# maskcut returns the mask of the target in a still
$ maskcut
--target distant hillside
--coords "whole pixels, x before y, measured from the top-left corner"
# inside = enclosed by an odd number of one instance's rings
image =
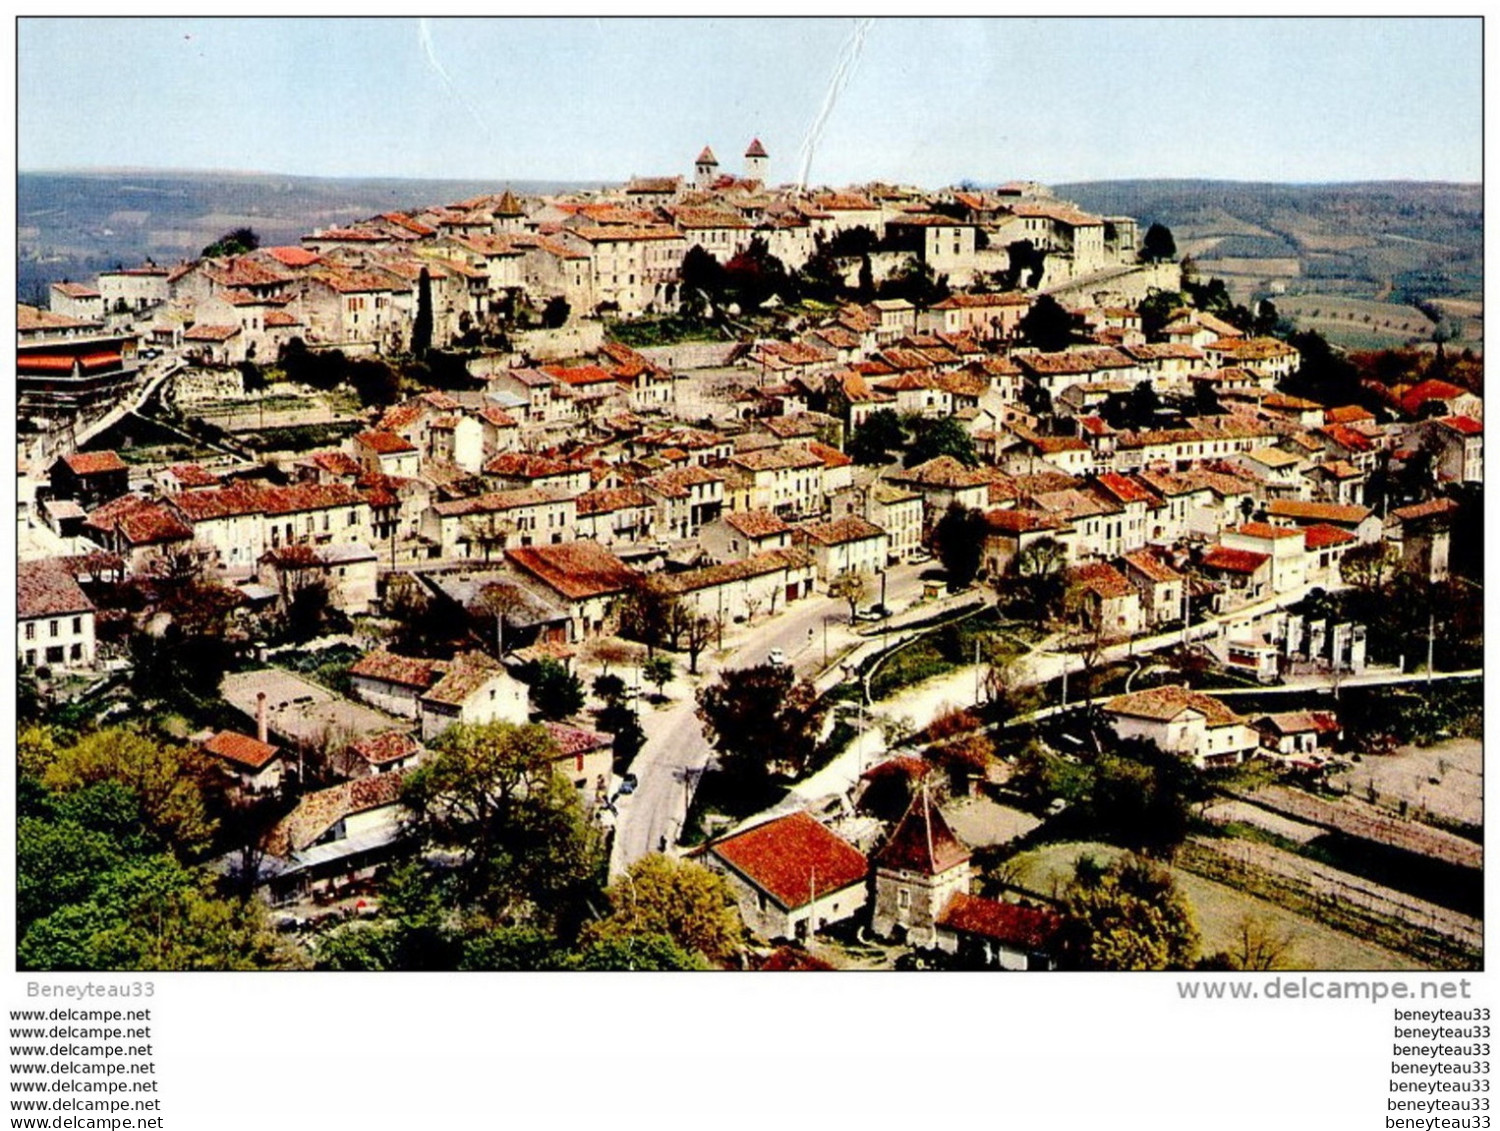
[[[78,173],[19,173],[17,179],[18,297],[23,301],[43,301],[50,282],[90,279],[98,270],[139,263],[148,257],[165,264],[192,257],[225,231],[243,225],[253,227],[265,243],[292,242],[315,229],[391,211],[452,202],[509,187],[520,193],[553,192],[582,187],[554,182],[514,182],[378,179],[328,179],[228,173],[106,171]]]
[[[1144,224],[1162,222],[1172,229],[1181,252],[1195,256],[1205,271],[1240,276],[1241,283],[1251,279],[1282,280],[1288,294],[1317,292],[1407,303],[1442,297],[1473,299],[1481,298],[1483,219],[1482,185],[1384,182],[1327,185],[1301,185],[1203,181],[1121,181],[1055,185],[1057,193],[1092,211],[1138,216]]]

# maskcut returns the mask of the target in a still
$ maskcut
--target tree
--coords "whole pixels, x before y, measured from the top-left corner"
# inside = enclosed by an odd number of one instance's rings
[[[1066,594],[1066,551],[1056,539],[1044,536],[1022,549],[1008,564],[1007,572],[1012,588],[1017,591],[1032,617],[1039,620],[1047,619],[1058,610]]]
[[[1197,954],[1200,938],[1191,907],[1168,872],[1139,857],[1126,855],[1105,868],[1086,855],[1076,862],[1074,877],[1064,893],[1063,949],[1070,965],[1096,970],[1160,970],[1189,968]]]
[[[618,704],[623,700],[626,688],[624,681],[619,675],[604,673],[592,680],[591,689],[594,695],[605,702],[607,706]]]
[[[710,641],[717,626],[717,622],[708,616],[688,613],[685,622],[685,639],[690,662],[690,674],[697,674],[699,657]]]
[[[952,457],[965,466],[971,468],[977,466],[979,461],[972,437],[958,420],[952,417],[921,418],[916,422],[914,438],[904,460],[905,466],[912,467],[944,455]]]
[[[651,935],[666,936],[687,953],[700,955],[714,963],[722,963],[739,953],[744,933],[734,895],[723,877],[694,862],[675,860],[653,853],[635,862],[625,875],[612,883],[606,893],[611,909],[611,915],[586,927],[579,940],[583,944]]]
[[[795,774],[802,771],[812,754],[822,710],[815,689],[806,681],[797,681],[791,667],[766,665],[722,671],[716,682],[699,689],[697,714],[708,742],[717,750],[726,773],[751,785],[764,785],[774,762],[786,764]]]
[[[217,258],[242,255],[255,250],[260,246],[259,235],[250,227],[239,227],[221,235],[216,241],[204,247],[200,253],[201,258]]]
[[[646,578],[641,578],[626,594],[619,606],[620,635],[646,644],[649,656],[654,656],[655,650],[667,640],[680,616],[679,602],[675,596]]]
[[[347,363],[347,378],[364,406],[382,408],[392,405],[400,398],[400,377],[392,367],[384,361],[377,358],[361,358]]]
[[[703,970],[708,968],[704,960],[689,954],[664,935],[641,935],[594,942],[566,959],[565,968],[577,971],[608,971],[653,972]]]
[[[581,680],[559,661],[550,657],[544,657],[520,669],[518,676],[529,685],[532,705],[544,719],[559,720],[574,715],[583,708],[585,697]]]
[[[671,680],[675,674],[672,660],[665,656],[649,658],[643,666],[642,672],[645,679],[656,686],[658,690],[658,697],[663,696],[665,684]]]
[[[434,322],[431,278],[428,268],[424,266],[420,269],[418,281],[417,309],[413,323],[411,351],[414,356],[420,359],[426,356],[432,345]]]
[[[68,904],[32,924],[17,945],[18,964],[24,968],[52,970],[240,970],[296,968],[304,963],[268,926],[264,905],[256,900],[241,902],[214,896],[210,877],[202,871],[185,867],[168,856],[158,855],[129,861],[103,875],[86,902]]]
[[[495,652],[497,659],[503,659],[505,648],[505,626],[508,619],[528,608],[529,603],[523,591],[516,584],[497,582],[483,585],[470,608],[471,613],[488,621],[493,621]]]
[[[1368,592],[1379,592],[1384,590],[1394,578],[1401,561],[1398,551],[1389,543],[1382,540],[1356,546],[1345,553],[1340,563],[1340,574],[1343,581],[1347,584]]]
[[[1182,293],[1162,290],[1152,290],[1136,307],[1142,321],[1142,330],[1149,340],[1155,341],[1176,312],[1186,305]]]
[[[859,605],[869,596],[871,589],[871,581],[868,575],[862,572],[853,571],[840,574],[829,583],[828,596],[844,600],[848,603],[850,612],[850,624],[854,623]]]
[[[973,582],[981,564],[988,527],[983,512],[976,508],[966,508],[956,501],[951,504],[934,528],[932,538],[935,549],[947,575],[949,590],[960,590]]]
[[[528,907],[547,918],[565,917],[580,902],[602,858],[597,828],[584,818],[575,790],[554,768],[560,751],[543,726],[493,722],[453,725],[434,742],[434,756],[413,772],[404,785],[402,799],[410,817],[410,832],[416,839],[448,849],[457,855],[458,898],[493,917],[503,912],[526,914]]]
[[[1044,352],[1055,352],[1063,350],[1072,342],[1078,323],[1074,315],[1063,307],[1052,296],[1043,294],[1039,296],[1028,311],[1018,322],[1017,328],[1025,343],[1032,348]]]
[[[1161,223],[1153,223],[1148,228],[1142,241],[1141,254],[1142,260],[1148,262],[1170,261],[1176,257],[1177,248],[1171,230]]]
[[[208,814],[203,784],[212,770],[203,756],[190,748],[162,744],[135,730],[117,726],[88,733],[71,746],[59,747],[40,775],[46,787],[62,794],[110,781],[124,787],[139,801],[142,817],[150,831],[181,853],[191,853],[206,846],[215,828]]]
[[[892,453],[902,449],[906,442],[906,433],[896,412],[890,409],[880,409],[871,413],[853,432],[845,448],[846,453],[859,464],[867,466],[878,466],[889,462]]]
[[[545,329],[558,329],[566,324],[571,313],[570,307],[566,299],[561,295],[555,295],[548,300],[542,312],[542,324]]]
[[[1268,971],[1288,968],[1295,939],[1293,932],[1280,929],[1271,916],[1246,913],[1236,925],[1233,947],[1204,959],[1199,963],[1199,967],[1245,971]]]
[[[1188,833],[1192,804],[1206,796],[1202,774],[1181,756],[1160,750],[1155,743],[1142,739],[1117,739],[1106,731],[1101,742],[1101,749],[1090,764],[1092,783],[1085,806],[1089,825],[1102,837],[1132,849],[1161,853],[1173,850]]]
[[[681,283],[681,292],[684,302],[707,303],[712,306],[719,305],[725,286],[724,268],[712,254],[700,245],[693,245],[685,254],[679,272]]]

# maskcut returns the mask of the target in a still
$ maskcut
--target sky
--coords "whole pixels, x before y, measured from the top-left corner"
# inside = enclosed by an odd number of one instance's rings
[[[636,175],[687,173],[703,145],[712,145],[724,172],[740,172],[749,140],[758,136],[770,153],[771,181],[846,184],[881,179],[921,185],[1178,177],[1311,182],[1387,179],[1478,181],[1481,176],[1482,35],[1479,19],[520,19],[190,19],[25,18],[18,21],[18,166],[27,171],[107,167],[259,171],[299,175],[615,182]]]

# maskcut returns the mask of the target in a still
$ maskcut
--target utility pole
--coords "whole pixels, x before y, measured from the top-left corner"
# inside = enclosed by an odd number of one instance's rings
[[[1433,673],[1434,657],[1435,614],[1430,613],[1429,617],[1426,683],[1430,691]]]
[[[974,700],[976,705],[980,703],[981,693],[980,652],[980,639],[976,636],[974,644],[975,688]]]

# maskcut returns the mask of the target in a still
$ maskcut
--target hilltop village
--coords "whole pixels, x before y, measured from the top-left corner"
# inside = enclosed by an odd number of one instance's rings
[[[1178,259],[1166,228],[1085,212],[1035,182],[932,190],[882,183],[832,189],[773,184],[768,150],[756,139],[732,173],[705,147],[689,175],[643,176],[601,191],[540,198],[505,192],[315,230],[284,247],[237,229],[190,262],[137,264],[51,287],[49,309],[18,309],[19,657],[27,771],[57,797],[109,777],[92,743],[169,748],[198,824],[152,817],[163,842],[282,927],[264,961],[392,969],[365,944],[406,929],[384,911],[418,868],[463,877],[462,923],[544,934],[586,967],[980,965],[1014,970],[1108,962],[1087,933],[1088,909],[1110,892],[1193,904],[1197,924],[1123,965],[1280,962],[1358,968],[1473,965],[1477,951],[1477,766],[1412,745],[1466,735],[1475,685],[1483,431],[1476,358],[1397,357],[1382,381],[1362,381],[1326,343],[1311,351],[1265,303],[1246,309]],[[707,941],[637,909],[635,884],[722,902],[724,932]],[[47,903],[23,911],[23,960],[39,967],[64,960]],[[1417,863],[1404,871],[1303,850],[1320,836]],[[499,967],[453,920],[436,963]],[[1208,922],[1206,886],[1239,899],[1231,920]]]

